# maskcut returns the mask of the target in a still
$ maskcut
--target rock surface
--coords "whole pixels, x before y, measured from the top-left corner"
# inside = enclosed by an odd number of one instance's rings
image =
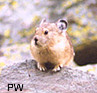
[[[97,77],[94,75],[90,74],[86,72],[81,72],[83,71],[78,70],[68,67],[63,68],[60,72],[55,73],[50,71],[44,72],[42,72],[36,69],[36,62],[32,60],[28,60],[23,62],[17,63],[4,67],[1,72],[0,79],[0,93],[15,93],[14,89],[10,89],[8,92],[8,84],[23,84],[23,91],[18,90],[16,93],[97,93]]]

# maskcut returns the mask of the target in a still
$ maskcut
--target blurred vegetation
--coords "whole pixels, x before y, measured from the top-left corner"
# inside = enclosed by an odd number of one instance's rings
[[[49,22],[55,22],[59,19],[61,18],[65,18],[68,20],[69,24],[68,28],[68,32],[71,38],[76,51],[83,49],[84,45],[87,44],[91,45],[93,43],[91,42],[97,41],[97,30],[96,32],[97,26],[97,0],[43,0],[45,1],[41,0],[0,0],[0,47],[1,45],[0,55],[5,56],[5,51],[3,51],[3,48],[8,46],[11,45],[16,45],[20,44],[22,46],[23,43],[27,43],[29,44],[34,32],[36,27],[42,19],[42,18],[46,17]],[[20,50],[17,48],[17,51],[21,51],[22,53],[23,49],[22,47],[21,50]],[[96,50],[95,53],[95,55],[97,55]],[[97,63],[97,60],[93,60],[96,61]],[[96,44],[95,45],[97,48]],[[8,52],[6,49],[5,50]],[[9,53],[8,55],[10,56]],[[16,46],[18,47],[20,46]]]

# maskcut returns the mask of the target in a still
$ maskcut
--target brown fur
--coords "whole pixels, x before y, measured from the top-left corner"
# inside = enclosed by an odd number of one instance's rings
[[[36,32],[34,36],[31,41],[31,52],[33,56],[38,63],[38,68],[41,70],[46,70],[45,64],[48,62],[52,64],[53,66],[54,64],[54,70],[56,71],[57,68],[62,65],[64,66],[69,64],[72,60],[73,62],[74,54],[73,47],[69,37],[67,33],[66,32],[62,33],[59,33],[60,30],[59,29],[55,23],[43,23],[41,26],[36,29]],[[35,45],[35,43],[34,38],[37,37],[38,39],[38,45]],[[48,30],[48,34],[46,35],[44,35],[45,30]]]

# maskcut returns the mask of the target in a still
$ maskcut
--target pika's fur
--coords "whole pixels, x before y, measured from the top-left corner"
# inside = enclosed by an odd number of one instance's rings
[[[70,39],[66,31],[67,29],[67,25],[68,25],[66,20],[60,19],[58,22],[54,23],[49,23],[45,21],[47,20],[43,20],[40,25],[40,26],[36,28],[36,30],[35,34],[32,39],[31,42],[30,49],[31,47],[31,52],[33,56],[37,62],[37,65],[38,69],[43,71],[47,70],[47,67],[45,65],[46,63],[50,63],[54,66],[53,71],[59,71],[61,67],[65,67],[64,66],[69,64],[72,60],[73,62],[74,57],[74,53],[72,44]]]

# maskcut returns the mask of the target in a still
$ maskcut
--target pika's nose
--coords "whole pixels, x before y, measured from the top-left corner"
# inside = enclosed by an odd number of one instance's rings
[[[34,38],[35,42],[35,45],[37,45],[38,38],[36,37]]]
[[[35,42],[39,41],[38,40],[37,37],[34,38]]]
[[[34,38],[35,42],[35,45],[37,45],[38,38],[36,37]]]

